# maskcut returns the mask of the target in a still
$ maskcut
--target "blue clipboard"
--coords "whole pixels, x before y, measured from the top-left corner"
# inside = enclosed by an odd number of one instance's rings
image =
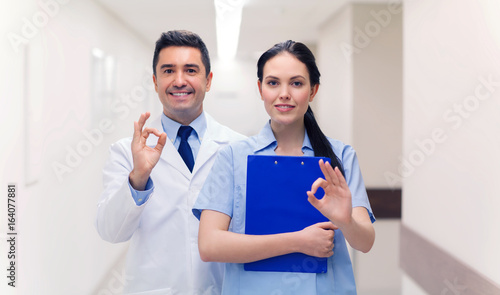
[[[316,223],[329,220],[308,202],[308,197],[306,192],[310,190],[313,183],[318,177],[324,177],[319,166],[319,160],[330,161],[328,158],[314,157],[266,156],[248,155],[245,233],[253,235],[263,235],[297,231]],[[327,273],[327,258],[320,258],[299,253],[292,253],[245,264],[243,268],[247,271],[266,271],[320,273]],[[325,194],[320,187],[316,195],[319,199]]]

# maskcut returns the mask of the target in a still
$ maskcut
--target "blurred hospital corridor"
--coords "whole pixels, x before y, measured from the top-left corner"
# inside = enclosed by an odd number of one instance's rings
[[[142,113],[149,111],[155,117],[163,110],[153,83],[152,59],[156,41],[162,33],[171,30],[188,30],[196,33],[205,41],[210,54],[213,76],[211,87],[204,100],[204,110],[221,123],[246,136],[254,136],[269,121],[257,85],[257,58],[276,43],[288,40],[304,42],[313,52],[321,74],[321,87],[311,106],[325,135],[351,145],[355,149],[374,216],[375,244],[369,253],[349,249],[358,295],[500,294],[500,221],[497,211],[500,201],[500,0],[271,0],[187,0],[183,1],[55,0],[4,1],[0,13],[1,33],[0,50],[1,147],[0,250],[0,295],[100,295],[121,294],[127,277],[124,271],[128,242],[112,244],[101,239],[95,228],[97,203],[103,188],[103,168],[109,155],[110,145],[133,134],[134,124]]]

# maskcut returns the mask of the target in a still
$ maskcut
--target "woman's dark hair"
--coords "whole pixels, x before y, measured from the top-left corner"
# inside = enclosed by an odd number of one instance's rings
[[[260,82],[262,83],[263,79],[263,72],[265,64],[272,58],[283,53],[288,53],[292,55],[305,65],[308,71],[310,79],[310,83],[312,87],[320,83],[320,73],[316,64],[315,57],[308,47],[302,43],[289,40],[277,44],[262,54],[259,59],[257,65],[257,75]],[[345,173],[341,163],[341,162],[334,152],[330,143],[327,138],[321,130],[315,118],[311,107],[309,106],[304,116],[304,124],[312,146],[315,156],[331,158],[330,160],[332,167],[338,167],[345,177]]]
[[[192,32],[184,30],[171,30],[173,31],[164,32],[156,42],[154,54],[153,59],[153,72],[156,76],[156,67],[158,62],[159,56],[160,51],[165,48],[173,46],[184,47],[192,47],[200,50],[202,61],[204,65],[206,72],[207,78],[211,70],[210,60],[208,50],[205,44],[201,38],[196,34]]]

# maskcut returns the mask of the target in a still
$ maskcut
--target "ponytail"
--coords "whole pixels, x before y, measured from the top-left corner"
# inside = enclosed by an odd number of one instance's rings
[[[341,162],[334,152],[331,145],[329,141],[320,128],[315,118],[312,110],[310,106],[309,106],[304,116],[304,124],[316,157],[325,157],[330,158],[330,162],[332,167],[338,167],[345,178],[345,172],[341,163]]]

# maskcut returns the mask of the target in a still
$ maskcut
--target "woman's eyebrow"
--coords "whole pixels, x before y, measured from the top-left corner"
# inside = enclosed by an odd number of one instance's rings
[[[292,77],[291,76],[290,80],[299,78],[306,79],[304,76],[300,75],[297,75]],[[267,76],[266,75],[265,79],[273,79],[280,80],[279,78],[271,75]]]
[[[271,75],[267,76],[266,75],[265,79],[274,79],[279,80],[279,78]]]

